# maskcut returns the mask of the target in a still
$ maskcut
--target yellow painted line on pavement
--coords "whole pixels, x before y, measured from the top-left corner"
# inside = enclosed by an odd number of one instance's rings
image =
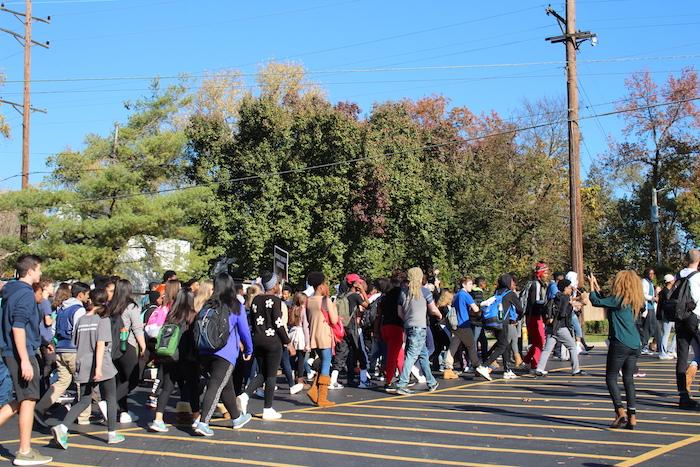
[[[672,451],[697,442],[700,442],[700,435],[696,435],[656,449],[617,464],[620,467],[628,467],[637,465],[655,458]]]
[[[582,395],[585,396],[601,396],[606,397],[609,401],[610,397],[609,392],[602,392],[556,391],[558,392],[552,396],[571,394],[578,396]],[[544,397],[540,392],[540,388],[535,389],[531,388],[515,389],[499,389],[498,393],[518,394],[525,395],[524,393],[538,394]],[[656,401],[663,397],[678,398],[677,392],[668,392],[668,396],[649,395],[641,396],[637,395],[636,399],[652,400]],[[467,388],[458,390],[461,392],[477,393],[485,391],[482,389],[476,389]],[[438,397],[453,397],[440,394]],[[641,388],[635,388],[638,393]]]
[[[261,461],[249,459],[239,459],[228,457],[221,457],[188,453],[173,452],[165,451],[155,451],[120,447],[113,445],[106,446],[96,445],[70,444],[70,448],[78,448],[88,450],[92,450],[133,454],[186,459],[238,464],[253,465],[258,465],[270,467],[293,467],[299,464],[286,464],[282,463]],[[129,435],[132,436],[140,436],[138,435]]]
[[[504,426],[504,422],[500,422],[481,420],[475,420],[440,418],[423,417],[413,416],[410,417],[406,416],[360,413],[340,412],[318,412],[317,415],[324,415],[333,416],[384,419],[384,420],[391,419],[413,421],[435,422],[471,425]],[[543,429],[567,430],[580,431],[613,431],[611,428],[604,427],[571,426],[565,425],[553,425],[537,423],[522,423],[508,422],[508,426],[515,427]],[[635,429],[631,434],[637,434],[661,436],[670,436],[681,437],[692,436],[694,434],[684,433],[661,432]],[[446,413],[465,413],[458,411],[452,410],[403,408],[400,410],[422,411]],[[607,418],[598,418],[576,417],[580,419],[611,421]],[[470,413],[485,414],[484,412],[468,412]],[[653,423],[672,423],[670,422],[661,422],[653,421]],[[563,416],[556,416],[556,418],[566,418]],[[373,405],[368,407],[376,408]],[[694,426],[697,424],[688,424]]]
[[[81,436],[96,436],[102,434],[106,434],[106,429],[103,429],[99,431],[81,432],[75,432],[67,436],[70,438]],[[37,444],[44,441],[48,441],[53,440],[53,436],[43,436],[39,437],[31,437],[31,444]],[[139,430],[143,430],[143,427],[130,427],[132,428],[120,429],[117,432],[122,433]],[[0,441],[0,445],[4,446],[5,445],[10,444],[19,443],[19,439],[8,440]]]
[[[463,437],[487,437],[493,439],[506,439],[529,440],[548,441],[570,443],[613,445],[643,447],[660,447],[660,444],[640,443],[626,441],[624,442],[599,440],[581,439],[566,439],[551,437],[528,435],[510,435],[498,433],[474,432],[469,432],[449,430],[407,427],[383,426],[370,426],[363,424],[331,422],[303,420],[281,419],[281,422],[300,424],[345,427],[351,428],[372,429],[394,431],[427,433],[443,435],[455,435]],[[406,444],[413,444],[411,441]]]
[[[345,451],[294,445],[280,445],[239,441],[221,440],[217,440],[205,438],[185,437],[166,435],[140,434],[130,434],[129,437],[138,437],[169,440],[176,441],[183,441],[217,445],[243,446],[277,450],[283,450],[300,451],[306,453],[310,452],[330,455],[335,456],[341,455],[355,457],[364,457],[374,459],[381,459],[395,461],[425,464],[456,465],[468,467],[474,467],[485,464],[479,464],[430,458],[431,459],[424,459],[374,453],[368,453],[360,451]],[[269,435],[275,435],[281,433],[268,430],[254,430],[242,429],[238,431],[260,432]],[[290,435],[303,436],[307,436],[310,434],[304,433],[290,433]],[[614,460],[623,460],[628,458],[620,458]],[[347,439],[357,439],[352,436]],[[326,462],[332,462],[327,459]],[[378,440],[382,442],[385,440]]]
[[[583,399],[575,397],[562,398],[560,397],[530,397],[529,395],[513,396],[498,396],[489,394],[477,395],[446,395],[442,394],[435,396],[441,398],[445,397],[463,399],[502,399],[507,400],[511,399],[518,400],[527,399],[530,401],[542,401],[547,402],[551,401],[562,402],[587,403],[603,403],[609,406],[611,401],[609,394],[600,394],[607,396],[607,399]],[[659,405],[666,407],[677,407],[677,403],[664,403],[660,402]],[[637,400],[653,400],[658,402],[660,398],[641,398],[637,397]],[[572,395],[584,395],[581,393],[573,393]],[[527,404],[528,402],[523,401],[523,404]]]
[[[638,419],[638,423],[645,424],[653,424],[674,425],[698,427],[698,422],[683,422],[675,420],[667,420],[645,419],[644,416],[645,411],[637,412]],[[548,415],[542,415],[550,418],[561,419],[585,420],[604,421],[608,421],[612,422],[613,417],[608,418],[602,417],[579,416],[547,414]],[[673,433],[674,435],[685,436],[694,436],[694,433]],[[633,431],[637,432],[640,430],[635,430]],[[612,406],[611,408],[611,414],[612,412]],[[662,433],[657,433],[661,435]]]
[[[60,462],[53,461],[45,465],[60,467],[99,467],[95,465],[95,466],[88,464],[76,464]],[[3,457],[5,456],[0,456],[0,460],[5,461],[11,461],[15,458]]]

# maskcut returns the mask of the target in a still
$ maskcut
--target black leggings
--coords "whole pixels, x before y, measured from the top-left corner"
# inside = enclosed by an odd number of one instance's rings
[[[631,415],[636,413],[636,395],[633,375],[637,364],[638,354],[638,349],[633,349],[614,339],[611,339],[606,362],[606,383],[613,402],[614,407],[616,410],[623,407],[620,389],[617,381],[620,370],[622,370],[622,377],[625,390],[627,405],[627,412]]]
[[[205,394],[203,400],[201,418],[202,422],[208,424],[216,408],[220,399],[233,419],[238,418],[239,414],[236,403],[236,395],[234,391],[232,376],[235,367],[229,361],[217,356],[206,356],[201,359],[202,366],[210,375]]]
[[[200,397],[199,384],[200,366],[195,362],[175,362],[169,361],[161,365],[161,391],[158,397],[156,411],[163,414],[176,384],[180,387],[181,399],[189,402],[193,412],[200,412]]]
[[[119,406],[119,410],[123,412],[127,412],[127,398],[130,392],[138,385],[139,379],[139,357],[137,349],[131,345],[127,343],[127,349],[120,359],[113,361],[118,371],[116,378],[116,395]]]
[[[99,385],[102,400],[107,401],[107,421],[108,431],[112,432],[116,430],[117,407],[116,392],[116,378],[112,378],[98,383],[93,382],[83,383],[80,384],[81,396],[78,402],[74,404],[66,415],[63,420],[63,424],[67,426],[71,425],[82,412],[89,407],[92,401],[92,392],[94,387]]]
[[[274,397],[277,371],[280,365],[282,354],[282,346],[279,344],[270,348],[256,346],[254,352],[256,361],[258,365],[258,372],[248,385],[245,392],[251,397],[256,390],[265,383],[265,397],[264,408],[271,408]]]
[[[486,366],[493,364],[499,357],[503,356],[502,362],[504,371],[508,371],[509,368],[508,361],[505,354],[509,347],[509,328],[507,323],[503,323],[503,327],[495,331],[496,335],[497,341],[489,352],[490,355],[486,362]]]
[[[677,388],[681,399],[686,399],[690,397],[687,387],[686,380],[686,370],[688,365],[689,349],[693,339],[700,341],[700,331],[698,331],[698,320],[694,314],[690,314],[692,315],[685,321],[676,322],[675,328],[677,343],[677,351],[676,374]]]
[[[297,380],[304,378],[305,374],[304,370],[307,354],[301,349],[297,349],[296,356],[291,359],[295,360],[296,370],[296,376]]]

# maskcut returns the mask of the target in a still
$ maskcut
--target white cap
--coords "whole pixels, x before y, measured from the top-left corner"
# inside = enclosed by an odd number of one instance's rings
[[[671,274],[666,274],[663,279],[664,279],[664,283],[667,283],[674,282],[676,277]]]

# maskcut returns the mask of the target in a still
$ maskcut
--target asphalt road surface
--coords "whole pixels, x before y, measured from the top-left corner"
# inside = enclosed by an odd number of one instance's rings
[[[551,362],[550,366],[562,368],[543,378],[522,377],[506,382],[496,373],[493,383],[467,376],[448,382],[439,379],[441,387],[434,393],[424,392],[419,384],[415,396],[388,395],[379,390],[363,390],[352,388],[331,392],[331,398],[339,404],[329,409],[311,408],[305,395],[290,396],[281,382],[274,407],[284,415],[281,421],[267,422],[255,417],[243,430],[234,431],[223,421],[213,422],[214,438],[195,437],[188,426],[171,427],[169,434],[151,433],[144,428],[153,416],[141,406],[146,394],[142,389],[134,395],[134,409],[140,417],[139,423],[119,426],[127,441],[115,446],[106,445],[105,426],[74,426],[67,452],[55,446],[48,431],[35,431],[34,446],[54,457],[54,465],[83,466],[223,465],[227,464],[335,466],[370,464],[377,465],[511,465],[534,466],[563,465],[638,465],[691,466],[700,464],[700,413],[677,410],[674,363],[646,356],[639,362],[647,377],[636,380],[638,420],[636,431],[607,429],[613,417],[612,405],[604,383],[604,351],[595,351],[581,359],[589,377],[571,377],[568,362]],[[9,460],[17,447],[16,418],[0,429],[0,455]],[[249,408],[254,414],[262,411],[262,400],[252,399]],[[174,421],[174,414],[168,413],[165,421]]]

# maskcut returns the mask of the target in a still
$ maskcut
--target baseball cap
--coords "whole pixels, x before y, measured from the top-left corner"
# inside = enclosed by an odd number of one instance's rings
[[[674,281],[676,277],[671,274],[666,274],[663,279],[664,279],[664,283],[669,283]]]

